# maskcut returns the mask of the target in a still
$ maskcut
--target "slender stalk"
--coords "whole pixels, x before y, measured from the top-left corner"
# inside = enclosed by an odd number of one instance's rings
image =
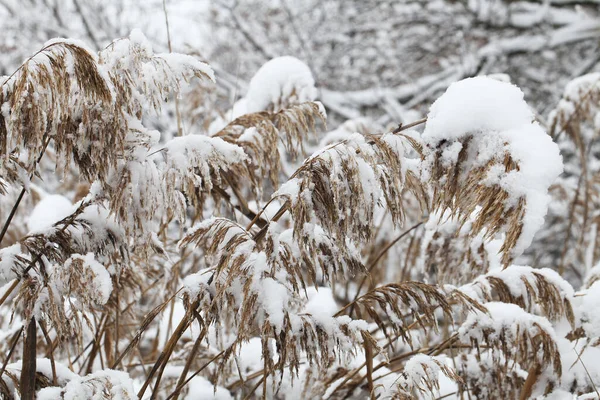
[[[116,359],[111,368],[114,369],[121,363],[123,359],[137,344],[141,338],[143,333],[160,312],[162,312],[173,298],[179,293],[179,291],[174,294],[167,300],[160,304],[147,314],[142,322],[140,327],[136,333],[133,338],[125,349]]]
[[[24,328],[22,327],[13,335],[13,339],[12,344],[8,353],[4,361],[0,370],[0,380],[10,359],[15,349]]]
[[[39,253],[35,255],[35,256],[24,270],[19,273],[17,279],[14,279],[11,285],[0,299],[0,306],[2,306],[6,300],[14,290],[17,286],[22,278],[24,276],[28,273],[30,269],[43,259],[43,253]],[[88,202],[83,202],[72,214],[55,224],[55,226],[60,223],[64,224],[59,231],[63,232],[74,223],[75,219],[81,214],[90,203]]]
[[[163,364],[167,363],[170,356],[174,350],[176,344],[190,324],[192,313],[188,311],[182,319],[168,341],[145,381],[142,387],[138,393],[138,397],[142,398],[154,375],[160,370],[161,372],[158,377],[155,387],[156,389],[160,382],[160,378],[162,374],[162,370],[164,369]],[[198,305],[197,301],[190,306],[190,309],[195,309]]]
[[[26,187],[23,187],[15,203],[12,208],[10,213],[7,219],[4,224],[0,233],[0,244],[1,244],[16,212],[23,198],[26,191]],[[36,164],[33,169],[35,169],[41,160],[45,152],[50,141],[50,137],[44,134],[43,139],[44,144],[40,154],[37,159]],[[32,179],[34,173],[31,173],[28,179]]]
[[[216,355],[190,376],[186,381],[181,384],[178,384],[176,390],[165,400],[169,400],[173,398],[177,394],[195,377],[207,367],[212,364],[215,360],[222,356],[225,352],[226,351],[222,351]]]
[[[427,121],[427,118],[422,118],[424,119],[421,119],[405,125],[401,124],[391,133],[394,133],[395,134],[405,130],[407,130],[416,126],[423,124]]]
[[[525,400],[530,398],[531,396],[534,384],[536,383],[541,372],[541,368],[539,363],[535,362],[528,372],[528,375],[522,388],[520,396],[520,400]]]
[[[192,364],[195,359],[198,352],[203,339],[207,332],[208,328],[208,324],[204,322],[204,321],[194,309],[194,314],[199,323],[203,328],[201,332],[196,340],[192,349],[187,359],[183,370],[180,375],[175,392],[173,394],[175,400],[177,400],[181,389],[184,383],[188,372]]]
[[[45,323],[44,321],[40,321],[40,327],[47,343],[50,348],[49,354],[50,364],[51,362],[52,378],[52,382],[53,386],[58,386],[57,377],[56,366],[53,353],[53,344],[51,339],[46,328]]]
[[[337,312],[336,316],[342,315],[346,309],[350,308],[349,314],[351,315],[353,311],[354,306],[360,297],[360,291],[373,268],[376,266],[379,261],[395,244],[409,233],[423,224],[423,222],[419,222],[401,234],[388,244],[378,255],[373,262],[371,262],[367,268],[367,272],[360,283],[355,296],[353,300]]]
[[[177,125],[178,136],[183,136],[182,128],[181,115],[179,105],[179,91],[175,91],[175,109],[176,113]],[[166,4],[166,0],[163,0],[162,5],[163,3],[163,10],[165,18],[166,29],[167,33],[167,37],[169,52],[172,52],[172,48],[170,30],[168,15]]]
[[[35,395],[36,365],[37,331],[37,325],[35,317],[32,317],[28,323],[26,335],[23,347],[23,356],[20,380],[21,400],[35,400]]]
[[[374,356],[373,351],[372,344],[367,335],[368,334],[363,333],[363,338],[365,351],[365,355],[367,374],[366,374],[370,396],[370,400],[375,400],[374,384],[373,377],[373,362]]]

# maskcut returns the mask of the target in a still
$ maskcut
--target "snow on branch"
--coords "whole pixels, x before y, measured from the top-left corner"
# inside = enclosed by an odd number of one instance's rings
[[[326,114],[321,102],[306,102],[273,112],[265,111],[243,115],[234,120],[214,135],[228,142],[241,146],[250,157],[250,166],[249,170],[254,181],[260,183],[266,175],[274,186],[279,186],[279,173],[281,169],[281,156],[279,148],[280,140],[289,156],[293,158],[304,153],[304,140],[309,132],[315,132],[316,121],[320,121],[324,124],[326,120]],[[263,187],[261,184],[257,184],[257,188]]]
[[[256,73],[250,82],[246,98],[247,112],[251,113],[263,111],[277,111],[287,108],[291,105],[312,101],[316,98],[317,92],[312,74],[309,67],[297,58],[288,56],[274,58],[263,65]]]
[[[217,262],[210,271],[201,271],[186,278],[186,290],[189,307],[200,307],[206,317],[212,322],[220,322],[215,326],[218,331],[225,330],[226,323],[232,325],[235,333],[234,345],[227,351],[225,358],[231,357],[238,345],[251,339],[259,326],[263,350],[263,358],[269,369],[283,371],[286,366],[297,373],[300,364],[305,357],[320,368],[326,368],[336,359],[348,357],[363,340],[372,340],[366,330],[368,325],[363,321],[354,321],[346,316],[313,315],[302,312],[302,305],[307,301],[302,297],[300,287],[306,288],[297,246],[291,240],[291,232],[277,233],[274,228],[267,233],[268,239],[258,244],[249,232],[237,224],[224,218],[211,218],[197,225],[180,243],[181,248],[193,243],[203,248]],[[270,339],[274,340],[278,348],[279,364],[274,364],[272,351],[268,345]]]
[[[107,210],[83,201],[71,214],[47,228],[31,232],[18,243],[1,252],[3,269],[11,271],[6,277],[23,279],[24,283],[15,299],[15,303],[24,305],[26,315],[47,320],[56,331],[79,339],[82,333],[82,320],[86,320],[85,312],[93,312],[107,305],[113,288],[113,275],[119,275],[121,270],[128,265],[129,255],[124,232]]]
[[[116,40],[97,56],[79,42],[66,39],[57,39],[50,42],[39,52],[28,60],[12,75],[3,81],[0,96],[0,146],[3,150],[0,155],[2,187],[7,183],[19,182],[25,185],[36,170],[38,162],[51,140],[58,155],[56,163],[65,172],[73,160],[86,181],[99,181],[102,195],[109,200],[111,211],[121,219],[127,230],[145,231],[153,213],[140,195],[165,205],[173,199],[160,191],[161,175],[150,158],[149,148],[160,141],[160,134],[143,127],[142,118],[152,109],[157,110],[170,94],[178,91],[183,82],[195,77],[214,81],[214,74],[207,65],[187,55],[173,54],[154,54],[150,44],[140,31],[134,30],[128,38]],[[219,158],[225,168],[235,162],[225,160],[232,152],[225,144],[217,146],[218,140],[213,139],[213,149],[228,151]],[[205,187],[211,187],[206,175],[210,173],[206,166],[203,170]],[[215,151],[208,154],[196,151],[194,161],[199,161],[200,155],[215,156]],[[139,185],[147,191],[141,193],[135,188]],[[237,149],[238,159],[243,155],[242,149]],[[171,159],[179,158],[171,150]],[[211,165],[216,166],[216,155]],[[181,215],[181,206],[176,212]]]
[[[463,284],[471,281],[482,273],[501,265],[498,250],[502,244],[500,240],[489,240],[485,238],[483,233],[472,234],[473,218],[464,221],[460,215],[454,215],[450,209],[433,211],[424,226],[424,233],[420,242],[420,252],[417,265],[424,274],[436,282],[456,284]]]
[[[318,224],[335,240],[343,246],[346,239],[355,242],[371,239],[374,213],[376,205],[385,203],[395,223],[400,224],[403,219],[402,192],[405,181],[405,168],[402,164],[405,145],[401,138],[391,134],[380,137],[368,135],[354,134],[345,140],[329,146],[307,159],[286,184],[283,185],[272,197],[282,197],[288,200],[294,224],[294,234],[301,238],[306,224]]]
[[[557,343],[558,339],[552,326],[546,318],[529,314],[517,305],[498,302],[484,303],[488,312],[474,312],[469,315],[458,331],[458,336],[462,343],[471,345],[483,352],[480,346],[487,345],[485,352],[489,352],[498,363],[504,360],[512,360],[523,368],[531,367],[537,365],[543,371],[548,374],[549,379],[560,380],[562,369],[561,357]]]
[[[58,153],[64,156],[71,153],[81,169],[103,170],[116,162],[115,153],[105,149],[117,149],[123,145],[123,127],[120,121],[105,115],[103,110],[115,109],[115,94],[109,77],[99,64],[97,57],[78,41],[62,39],[49,42],[44,48],[26,61],[10,76],[3,81],[0,93],[0,159],[2,163],[2,178],[10,183],[17,181],[20,167],[28,174],[34,173],[37,164],[37,160],[44,151],[50,137],[54,140]]]
[[[577,78],[571,81],[566,87],[562,97],[557,106],[550,114],[549,119],[549,130],[553,137],[556,137],[564,132],[572,139],[578,149],[583,152],[593,138],[589,134],[595,130],[581,129],[585,122],[598,129],[600,122],[600,73],[591,73]]]
[[[414,398],[408,394],[417,390],[423,393],[429,392],[434,397],[435,391],[439,391],[440,387],[439,381],[441,374],[457,382],[461,382],[461,379],[454,370],[446,365],[445,357],[440,357],[430,356],[423,354],[419,354],[410,358],[404,366],[404,370],[400,374],[400,378],[398,384],[406,393],[406,399]]]
[[[245,164],[247,157],[242,148],[234,144],[229,143],[217,137],[210,137],[202,135],[189,135],[175,138],[167,142],[164,147],[164,155],[165,163],[162,173],[165,198],[162,204],[173,205],[181,204],[178,211],[180,221],[184,221],[185,201],[174,197],[178,196],[176,190],[184,193],[196,208],[201,211],[204,201],[204,197],[210,194],[213,188],[213,182],[221,185],[222,175],[229,173],[239,179],[247,175]]]
[[[431,107],[423,137],[425,158],[422,170],[422,179],[433,187],[433,209],[449,208],[465,222],[474,215],[472,233],[476,234],[483,231],[488,238],[502,232],[506,235],[501,248],[503,265],[507,266],[531,244],[534,234],[542,227],[550,199],[548,189],[562,171],[562,163],[558,147],[537,123],[533,122],[533,114],[523,99],[523,94],[516,86],[486,77],[475,77],[454,83]]]
[[[106,369],[95,372],[86,376],[73,378],[62,388],[50,387],[40,390],[37,395],[37,400],[52,400],[57,398],[70,399],[95,399],[118,400],[133,400],[138,399],[133,382],[127,373],[120,371]]]
[[[531,313],[535,313],[539,310],[542,315],[553,321],[558,321],[565,316],[573,327],[575,323],[575,317],[572,304],[574,291],[570,284],[554,271],[549,269],[534,269],[529,266],[512,266],[504,270],[494,270],[475,279],[472,283],[458,289],[481,301],[498,301],[515,304]]]

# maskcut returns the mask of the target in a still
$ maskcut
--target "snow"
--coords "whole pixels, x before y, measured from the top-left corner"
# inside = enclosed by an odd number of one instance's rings
[[[135,46],[147,55],[151,55],[153,52],[152,45],[150,42],[140,29],[136,28],[130,32],[129,36],[129,40],[132,45]]]
[[[176,169],[183,173],[190,168],[198,166],[198,163],[202,162],[202,176],[210,176],[208,165],[213,157],[222,160],[222,168],[227,168],[227,166],[242,162],[247,156],[240,147],[218,138],[199,135],[188,135],[181,137],[177,137],[166,143],[165,148],[167,150],[169,163],[171,167]]]
[[[217,133],[224,128],[227,124],[231,122],[237,118],[248,113],[247,106],[247,98],[241,98],[233,104],[233,106],[230,110],[225,113],[223,117],[219,116],[212,121],[208,129],[208,134],[213,135]],[[224,118],[228,118],[227,120]]]
[[[173,305],[168,308],[169,311],[162,313],[159,326],[159,333],[156,339],[161,346],[165,345],[169,339],[173,329],[184,318],[186,313],[184,303],[178,299]],[[189,328],[181,337],[185,339],[191,339],[193,334],[197,334],[197,332]]]
[[[418,265],[424,272],[427,268],[426,261],[428,257],[427,253],[430,245],[442,248],[448,240],[451,244],[451,248],[447,250],[458,255],[463,255],[470,252],[470,257],[478,264],[487,265],[489,271],[501,268],[501,260],[499,250],[503,244],[501,240],[492,240],[485,238],[483,231],[473,235],[472,231],[474,220],[470,218],[463,222],[449,209],[432,212],[424,225],[424,231],[421,245],[423,257],[419,261]],[[465,269],[464,273],[468,273],[467,269],[473,269],[471,263],[466,263],[463,259],[459,265],[449,267]]]
[[[61,195],[47,195],[37,203],[27,220],[27,227],[29,231],[40,231],[50,227],[55,223],[70,215],[75,210],[70,200]]]
[[[264,111],[269,109],[275,107],[274,111],[278,111],[278,107],[281,103],[282,99],[289,99],[289,102],[296,103],[300,103],[314,100],[317,95],[317,90],[315,87],[315,82],[309,67],[305,63],[294,57],[290,56],[284,56],[275,58],[267,62],[259,69],[251,80],[249,86],[246,96],[246,111],[250,113]]]
[[[96,204],[92,204],[83,211],[77,219],[85,222],[86,227],[75,225],[71,225],[67,230],[71,235],[74,242],[78,244],[81,249],[96,249],[105,246],[102,244],[109,240],[120,244],[124,239],[124,230],[118,223],[115,216],[110,214],[109,210]]]
[[[593,88],[600,86],[600,72],[594,72],[576,78],[570,81],[565,87],[564,93],[564,97],[569,99],[576,100],[580,98],[585,93]]]
[[[262,369],[264,364],[262,360],[262,341],[259,337],[255,337],[246,342],[242,343],[239,349],[238,357],[241,371],[247,374],[252,373],[261,369]]]
[[[186,76],[191,71],[197,71],[207,76],[212,82],[216,81],[214,72],[208,64],[200,61],[194,57],[188,55],[175,53],[162,53],[153,55],[155,58],[159,58],[165,60],[172,72],[177,76]]]
[[[63,400],[86,400],[99,398],[103,398],[101,394],[108,395],[111,400],[131,400],[138,399],[133,387],[133,382],[127,373],[120,371],[107,369],[98,371],[81,378],[74,379],[65,386]]]
[[[96,51],[91,48],[83,41],[78,39],[68,38],[54,38],[45,42],[42,47],[45,48],[59,44],[63,44],[78,47],[86,51],[91,58],[95,60],[97,59]]]
[[[55,369],[57,381],[59,385],[63,386],[72,380],[79,378],[79,376],[73,372],[65,365],[59,362],[55,361]],[[52,367],[51,360],[46,358],[36,358],[36,372],[40,373],[46,377],[51,378],[53,377]],[[17,361],[19,362],[8,364],[6,367],[7,370],[19,371],[20,373],[22,366],[22,361]]]
[[[527,298],[528,293],[532,295],[531,291],[536,290],[534,285],[531,285],[533,289],[528,288],[524,282],[534,283],[536,278],[534,274],[535,273],[540,275],[554,286],[560,293],[563,298],[571,299],[574,294],[573,287],[566,281],[555,271],[545,268],[539,269],[535,269],[528,266],[523,266],[511,265],[510,268],[493,270],[477,278],[471,286],[476,286],[481,285],[490,293],[492,292],[491,287],[487,280],[494,279],[500,280],[506,285],[512,296],[517,297],[522,297]],[[484,297],[478,296],[481,300]]]
[[[89,252],[85,255],[74,254],[65,263],[64,268],[68,271],[73,260],[79,260],[83,262],[83,274],[89,278],[88,284],[89,294],[98,306],[106,304],[113,289],[112,280],[110,275],[106,268],[95,259],[94,253]]]
[[[16,257],[21,254],[21,245],[18,243],[13,245],[0,249],[0,286],[5,284],[17,277],[16,273],[14,271],[17,261]]]
[[[451,164],[457,161],[459,147],[455,143],[468,137],[473,136],[471,146],[475,146],[475,156],[468,161],[467,167],[473,168],[484,165],[494,159],[496,163],[483,183],[490,186],[497,185],[504,189],[509,195],[508,205],[515,206],[519,198],[525,198],[526,202],[522,231],[512,252],[513,256],[518,256],[530,245],[536,232],[541,228],[551,199],[548,193],[548,188],[563,171],[562,159],[558,147],[537,123],[533,122],[533,114],[526,102],[522,91],[512,84],[485,77],[477,77],[463,80],[452,84],[448,89],[431,107],[422,139],[431,148],[435,148],[443,141],[450,144],[441,162]],[[502,156],[507,152],[518,165],[519,169],[506,172],[502,166]],[[428,177],[426,169],[424,177]]]
[[[315,315],[333,316],[339,309],[334,297],[331,288],[325,287],[310,287],[306,289],[308,300],[304,307],[303,312]]]
[[[545,396],[540,399],[547,400],[583,400],[584,396],[577,396],[577,395],[561,389],[558,389],[553,391],[546,396]],[[592,397],[595,399],[598,397]]]
[[[594,72],[576,78],[570,81],[566,86],[563,95],[556,108],[550,114],[548,118],[553,124],[558,123],[559,131],[563,129],[566,122],[570,120],[578,110],[581,112],[580,107],[586,104],[585,98],[600,90],[600,72]],[[589,114],[589,119],[594,121],[594,125],[599,126],[600,118],[600,109],[596,102],[592,102],[585,108],[585,114]],[[579,129],[579,134],[587,143],[595,138],[595,129]],[[573,144],[569,141],[561,143],[561,145]]]
[[[272,197],[275,198],[280,196],[282,197],[286,197],[292,200],[292,201],[296,201],[297,198],[300,194],[300,188],[301,180],[298,178],[292,178],[280,186],[278,190],[274,193]]]
[[[434,357],[423,354],[417,354],[409,359],[404,366],[399,382],[403,386],[408,389],[422,387],[424,381],[437,381],[439,376],[442,372],[442,367],[445,363],[442,357]]]
[[[202,192],[210,192],[213,187],[213,180],[219,181],[221,171],[227,171],[236,167],[245,168],[243,163],[247,157],[242,148],[218,138],[201,135],[188,135],[181,137],[177,137],[167,142],[164,148],[165,162],[160,167],[162,182],[156,184],[163,186],[161,192],[152,187],[148,188],[151,193],[156,192],[160,194],[158,201],[165,202],[164,208],[170,208],[180,222],[185,221],[186,200],[183,193],[193,200],[191,202],[202,201]]]
[[[43,388],[37,393],[36,398],[38,400],[52,400],[61,399],[62,388],[58,387],[45,387],[47,388]]]
[[[560,387],[565,390],[572,391],[575,386],[580,392],[589,387],[590,379],[592,384],[597,387],[600,385],[600,364],[598,361],[600,358],[600,351],[597,347],[588,345],[585,340],[577,342],[573,342],[560,337],[557,341],[561,357],[561,362],[563,366],[568,366],[568,368],[563,368],[564,372]]]
[[[523,93],[517,86],[486,77],[476,77],[466,79],[453,83],[439,99],[431,106],[423,138],[429,142],[458,139],[470,134],[489,131],[500,132],[512,129],[517,129],[532,122],[534,117],[532,112],[525,102]]]
[[[516,340],[523,331],[528,330],[531,337],[533,337],[541,330],[543,330],[556,340],[553,327],[546,318],[528,313],[518,306],[513,304],[498,302],[490,302],[483,304],[489,313],[475,312],[470,313],[465,321],[458,331],[459,338],[464,343],[471,343],[471,338],[480,343],[484,343],[484,332],[499,332],[504,330],[508,332],[507,340]]]
[[[188,395],[184,398],[187,400],[233,400],[232,396],[227,389],[220,386],[214,387],[214,385],[204,377],[196,376],[189,383],[189,390]]]
[[[580,303],[578,307],[583,323],[582,325],[590,337],[600,336],[600,315],[598,311],[600,308],[600,281],[596,281],[593,285],[579,296],[578,297]]]
[[[594,346],[600,332],[600,282],[578,293],[555,271],[512,265],[503,271],[498,253],[504,237],[488,238],[482,231],[470,236],[477,212],[464,218],[443,208],[423,217],[411,193],[387,190],[413,178],[421,159],[414,153],[407,159],[406,135],[430,149],[440,148],[442,167],[452,167],[470,141],[465,169],[494,164],[480,184],[501,187],[509,194],[508,208],[525,198],[526,212],[514,256],[524,251],[543,222],[550,199],[548,189],[562,170],[558,149],[536,120],[522,93],[505,75],[471,78],[455,83],[432,105],[422,138],[416,131],[380,135],[406,118],[458,76],[466,76],[475,64],[481,64],[481,73],[501,71],[510,52],[540,50],[552,44],[596,33],[597,17],[578,27],[574,13],[561,17],[554,6],[562,0],[536,2],[482,3],[479,19],[499,28],[536,26],[535,35],[499,38],[474,34],[483,42],[466,49],[456,66],[452,54],[427,64],[424,78],[412,69],[394,71],[391,83],[381,65],[367,63],[366,68],[378,74],[375,86],[360,66],[365,60],[350,54],[339,61],[339,74],[355,74],[347,87],[328,82],[317,48],[304,49],[317,73],[335,118],[351,115],[353,119],[308,144],[326,147],[310,159],[317,167],[292,175],[293,163],[282,154],[289,181],[280,187],[267,186],[264,190],[282,197],[266,204],[254,195],[252,183],[239,177],[251,161],[241,146],[202,134],[170,138],[143,126],[148,123],[161,130],[174,128],[173,105],[156,119],[146,114],[148,104],[158,106],[192,76],[200,73],[215,81],[212,69],[192,56],[170,53],[155,54],[151,42],[138,30],[106,47],[98,58],[88,49],[113,95],[120,84],[131,82],[131,102],[113,96],[113,106],[122,107],[127,134],[122,148],[114,148],[117,162],[105,176],[98,167],[98,178],[85,201],[95,202],[64,232],[73,243],[48,243],[49,247],[67,252],[41,258],[15,296],[8,297],[0,318],[2,344],[7,344],[22,322],[24,308],[50,324],[51,340],[63,335],[60,322],[52,319],[53,307],[65,307],[65,315],[86,322],[76,337],[83,345],[93,339],[103,320],[111,324],[114,307],[100,307],[108,302],[119,276],[117,265],[128,266],[124,277],[135,284],[123,286],[122,302],[139,320],[172,293],[175,300],[148,328],[140,347],[145,356],[148,343],[160,353],[176,325],[186,319],[189,297],[202,300],[198,311],[209,326],[200,357],[206,360],[241,339],[221,375],[215,374],[219,359],[190,381],[181,398],[228,400],[243,397],[259,379],[247,377],[265,367],[262,357],[286,367],[298,357],[297,377],[289,370],[268,374],[266,398],[319,398],[353,373],[349,398],[368,398],[361,333],[368,330],[378,342],[374,358],[375,396],[391,398],[398,383],[412,390],[423,386],[424,379],[442,382],[444,395],[473,385],[470,379],[492,369],[490,349],[458,346],[448,353],[454,362],[421,354],[385,368],[387,359],[406,352],[410,344],[386,341],[369,314],[353,306],[354,314],[333,317],[357,292],[363,273],[345,280],[346,261],[367,261],[404,228],[391,225],[390,212],[395,204],[405,212],[407,227],[426,216],[423,226],[398,243],[364,290],[396,280],[399,259],[410,276],[416,245],[448,241],[452,251],[471,251],[475,262],[489,265],[491,271],[459,289],[481,301],[494,297],[492,279],[501,280],[513,296],[522,297],[526,311],[512,304],[486,303],[490,314],[466,311],[451,321],[439,320],[441,333],[414,324],[416,351],[426,351],[458,330],[464,345],[495,330],[509,331],[504,365],[527,377],[526,368],[509,359],[511,335],[547,330],[559,346],[563,369],[562,380],[548,398],[568,398],[566,391],[590,392],[590,382],[600,386],[599,349]],[[316,82],[307,63],[288,55],[266,62],[246,87],[247,61],[240,52],[241,73],[216,90],[198,95],[192,87],[193,102],[182,101],[183,126],[215,132],[230,120],[250,112],[274,111],[317,98]],[[151,365],[130,367],[131,373],[97,369],[112,362],[105,355],[109,346],[121,351],[130,338],[102,336],[99,356],[89,364],[89,351],[60,342],[54,353],[57,360],[73,359],[73,371],[85,371],[88,363],[92,374],[82,377],[57,362],[58,386],[40,389],[38,400],[133,399]],[[44,195],[33,209],[28,191],[0,255],[0,295],[25,261],[34,257],[24,245],[12,244],[27,231],[49,236],[60,228],[52,225],[77,209],[66,196]],[[408,26],[380,31],[380,19],[333,30],[321,41],[340,47],[353,44],[351,39],[408,30],[407,38],[414,34],[412,25],[421,10],[439,16],[457,3],[437,0],[423,4],[389,6],[412,10],[398,22]],[[561,324],[536,315],[543,307],[528,304],[543,297],[534,282],[541,274],[575,307],[575,328],[583,327],[587,337],[577,341],[565,340]],[[183,334],[166,364],[160,398],[183,370],[182,362],[203,324],[195,319]],[[600,84],[600,74],[594,73],[568,84],[562,111],[572,113],[584,89]],[[69,100],[77,105],[74,115],[43,115],[56,123],[86,123],[88,102],[77,94],[75,83]],[[172,246],[190,226],[207,215],[218,215],[195,226],[208,231],[196,249]],[[41,192],[73,194],[73,180],[88,178],[66,172],[64,183],[42,175]],[[385,142],[399,163],[398,180],[382,183],[389,171],[371,140]],[[263,220],[244,230],[249,218],[231,208],[244,200],[269,223],[265,235],[257,235]],[[27,146],[16,147],[10,131],[6,151],[14,150],[23,164],[38,156]],[[469,360],[464,387],[453,383],[444,366],[466,365]],[[215,107],[189,121],[186,108],[200,97]],[[46,175],[55,161],[52,144],[36,171]],[[212,181],[231,196],[229,205],[211,197]],[[237,141],[256,143],[261,130],[248,126]],[[559,16],[569,26],[548,36],[540,25],[553,25]],[[228,113],[218,108],[247,89],[246,95]],[[38,68],[51,66],[50,51],[33,58]],[[51,378],[50,361],[38,358],[37,371]],[[80,156],[91,145],[90,138],[73,139]],[[8,82],[0,110],[8,120],[10,111]],[[501,161],[508,154],[520,168],[507,172]],[[222,171],[235,175],[240,191],[232,190]],[[587,265],[596,264],[592,237],[586,255]],[[12,389],[10,370],[17,372],[21,363],[8,365],[4,379]],[[224,234],[214,235],[219,218],[230,223]],[[357,19],[363,11],[351,5],[341,9]],[[65,69],[74,78],[73,57],[67,53]],[[303,386],[323,392],[309,397],[298,390]],[[144,259],[137,250],[150,252],[157,248],[165,250]],[[57,39],[46,44],[60,43],[85,46],[74,40]],[[281,53],[281,48],[265,42],[267,53]],[[590,140],[598,132],[585,128],[581,136]],[[47,93],[36,89],[30,96],[41,101]],[[375,54],[388,49],[369,46],[364,53]],[[110,120],[110,106],[95,123]],[[332,361],[319,370],[313,358]],[[247,21],[250,34],[273,34],[255,31],[253,21]],[[425,41],[422,45],[433,56],[439,52]],[[391,191],[399,203],[384,205]],[[416,29],[430,30],[428,16]],[[145,231],[142,239],[129,235],[134,229]],[[540,76],[540,87],[529,90],[549,92]],[[30,173],[18,170],[25,186]],[[119,186],[121,177],[131,178],[127,187]],[[366,301],[390,301],[382,294]],[[325,2],[323,13],[330,14],[332,4]],[[303,15],[290,14],[290,20],[302,21]],[[281,206],[288,210],[273,219]],[[407,322],[393,316],[391,323]],[[12,200],[10,191],[1,205]],[[187,27],[171,24],[183,33]],[[593,120],[600,127],[599,112]],[[593,173],[597,161],[588,164]],[[164,25],[162,12],[157,25]],[[322,182],[313,179],[322,172]]]
[[[348,120],[335,129],[325,134],[320,141],[319,147],[324,147],[328,145],[348,139],[349,136],[357,132],[366,133],[384,130],[367,118],[362,118],[357,118]]]
[[[55,363],[57,379],[57,383],[63,387],[48,387],[39,391],[36,398],[39,400],[53,400],[57,399],[70,400],[84,400],[109,398],[113,400],[137,400],[138,398],[133,387],[133,382],[127,373],[109,369],[97,371],[84,377],[81,377],[71,371],[64,365],[59,362]],[[51,379],[53,375],[50,360],[46,359],[37,359],[36,366],[38,372]],[[21,370],[21,362],[7,365],[7,370]]]
[[[213,275],[211,269],[205,269],[197,273],[193,273],[186,276],[183,281],[184,290],[194,299],[198,298],[203,290],[209,290],[208,281]]]
[[[247,263],[252,264],[254,269],[253,273],[254,277],[252,284],[252,289],[258,296],[257,301],[262,311],[266,313],[269,321],[273,326],[273,328],[276,332],[280,332],[283,328],[284,319],[287,312],[290,308],[290,303],[292,300],[292,294],[288,288],[280,282],[270,277],[263,278],[262,273],[267,270],[267,255],[263,252],[259,252],[251,255]]]

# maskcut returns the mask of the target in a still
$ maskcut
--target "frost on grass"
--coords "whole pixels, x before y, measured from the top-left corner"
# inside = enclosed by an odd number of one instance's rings
[[[58,285],[66,285],[66,287],[57,287],[61,293],[65,293],[78,291],[79,296],[83,302],[92,302],[98,305],[104,305],[108,300],[113,288],[111,276],[105,267],[96,260],[93,253],[88,253],[85,255],[73,254],[64,264],[64,266],[57,266],[55,279]]]
[[[246,115],[264,113],[262,112],[276,113],[304,103],[312,103],[317,97],[317,91],[312,73],[306,64],[294,57],[288,56],[271,59],[258,70],[250,81],[246,96],[235,102],[231,110],[227,111],[224,116],[217,117],[209,126],[209,134],[215,134],[222,130],[228,125]]]
[[[315,223],[320,225],[336,240],[343,243],[346,238],[356,242],[371,239],[375,207],[384,200],[394,222],[398,224],[403,220],[401,201],[405,175],[405,169],[402,163],[405,145],[402,139],[393,135],[378,137],[355,133],[343,141],[329,146],[311,156],[294,174],[289,182],[273,196],[288,198],[294,219],[294,234],[301,237],[306,223]]]
[[[448,207],[465,221],[473,215],[474,221],[472,228],[474,233],[483,231],[488,238],[502,232],[506,235],[501,249],[502,263],[506,266],[530,245],[534,235],[542,227],[550,199],[548,189],[562,171],[562,160],[557,146],[538,123],[534,122],[534,115],[523,99],[523,93],[514,85],[485,77],[475,77],[454,83],[431,107],[423,137],[426,155],[422,171],[422,179],[433,182],[433,204],[436,209]]]
[[[250,176],[257,188],[256,193],[260,194],[261,183],[267,176],[273,186],[277,186],[279,182],[279,176],[287,160],[281,155],[286,153],[293,160],[305,153],[304,142],[308,134],[316,132],[316,126],[318,122],[325,123],[326,113],[322,104],[317,101],[291,105],[287,108],[275,112],[265,111],[252,113],[238,117],[225,126],[218,132],[214,136],[241,147],[248,156]]]
[[[164,148],[165,160],[164,168],[161,172],[164,181],[162,191],[166,199],[166,204],[179,205],[172,207],[182,222],[185,218],[182,214],[185,209],[185,199],[182,194],[186,195],[196,207],[201,208],[204,201],[205,193],[210,193],[215,185],[221,184],[221,175],[230,171],[239,177],[244,176],[243,162],[247,157],[241,147],[227,142],[219,138],[213,138],[201,135],[188,135],[175,138],[167,142]]]

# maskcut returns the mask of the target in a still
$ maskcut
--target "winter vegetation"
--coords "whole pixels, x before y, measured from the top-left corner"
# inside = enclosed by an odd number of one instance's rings
[[[0,0],[0,350],[0,400],[46,400],[437,399],[600,400],[600,144],[600,2],[594,0],[494,1],[248,0],[184,1]]]

